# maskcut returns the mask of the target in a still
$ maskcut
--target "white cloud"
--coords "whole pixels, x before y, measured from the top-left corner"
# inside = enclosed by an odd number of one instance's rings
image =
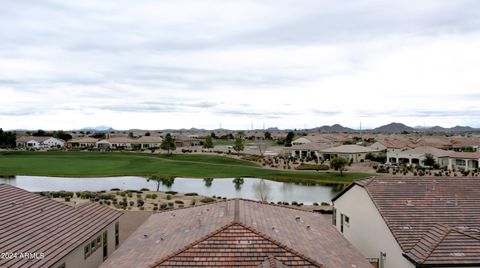
[[[263,125],[287,128],[298,128],[338,123],[357,128],[361,120],[367,128],[397,120],[412,125],[445,125],[467,124],[478,126],[479,76],[480,55],[476,52],[480,46],[480,5],[474,1],[424,1],[407,5],[403,2],[354,1],[347,4],[328,1],[193,1],[80,1],[68,3],[60,1],[13,2],[1,5],[0,18],[0,128],[76,128],[95,125],[108,125],[118,128],[145,128],[216,127],[249,128],[252,122],[259,127]]]

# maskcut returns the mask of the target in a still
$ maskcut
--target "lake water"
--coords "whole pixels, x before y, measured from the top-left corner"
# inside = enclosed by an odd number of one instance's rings
[[[304,185],[266,180],[255,178],[243,178],[243,184],[235,184],[233,179],[213,179],[210,184],[202,179],[180,178],[176,178],[170,187],[160,184],[160,191],[175,191],[181,193],[195,192],[200,195],[211,196],[215,195],[230,198],[239,197],[248,199],[261,200],[263,195],[266,199],[273,202],[282,201],[290,202],[295,201],[307,204],[326,202],[330,202],[333,197],[343,188],[342,185]],[[138,190],[142,188],[148,188],[154,192],[157,188],[157,183],[154,181],[149,181],[144,177],[133,176],[90,178],[73,178],[53,177],[31,176],[17,176],[12,178],[4,177],[0,177],[0,183],[7,183],[32,192],[47,191],[58,191],[62,190],[71,191],[94,191],[109,190],[113,188],[118,188],[124,190]]]

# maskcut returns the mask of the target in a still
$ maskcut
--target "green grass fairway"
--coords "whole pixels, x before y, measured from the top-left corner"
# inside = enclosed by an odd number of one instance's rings
[[[142,176],[156,175],[167,176],[174,176],[190,178],[206,178],[256,177],[282,181],[286,181],[302,183],[348,183],[356,179],[368,177],[370,174],[354,173],[346,173],[342,177],[336,172],[329,173],[304,171],[286,171],[266,169],[258,166],[254,163],[222,156],[210,155],[185,154],[162,155],[141,153],[95,152],[1,152],[0,157],[0,175],[62,176],[67,177],[93,177],[137,175]]]

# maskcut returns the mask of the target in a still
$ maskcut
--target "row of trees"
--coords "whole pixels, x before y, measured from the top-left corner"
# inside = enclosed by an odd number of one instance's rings
[[[0,128],[0,148],[14,148],[16,145],[16,134],[13,132],[4,132],[2,128]]]

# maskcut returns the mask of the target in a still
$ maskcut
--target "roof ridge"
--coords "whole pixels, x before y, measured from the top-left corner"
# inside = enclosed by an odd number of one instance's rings
[[[441,238],[431,249],[425,257],[425,258],[422,259],[422,263],[426,261],[433,253],[433,252],[440,244],[452,230],[452,229],[447,226],[440,224],[439,225],[447,229],[446,231]],[[422,239],[417,243],[421,242]],[[434,226],[432,229],[435,228]]]
[[[229,222],[229,223],[217,229],[203,237],[196,240],[169,254],[157,261],[148,266],[151,268],[153,268],[157,266],[171,258],[182,253],[200,243],[224,231],[230,227],[235,226],[240,226],[258,235],[285,250],[304,259],[320,268],[324,268],[326,267],[322,264],[301,253],[298,252],[284,244],[261,232],[243,223],[235,222]]]
[[[272,237],[266,234],[261,232],[246,224],[242,223],[236,223],[236,225],[239,225],[260,236],[266,239],[280,247],[304,259],[321,268],[322,268],[326,267],[322,264],[299,252],[282,243],[281,242],[276,240]]]
[[[200,238],[184,246],[177,250],[176,250],[157,261],[148,266],[152,268],[157,266],[169,259],[181,253],[198,244],[215,235],[219,233],[236,224],[235,222],[230,222],[225,225],[209,233],[203,237]]]
[[[242,198],[234,198],[232,199],[226,199],[228,200],[232,200],[237,199],[242,201],[246,201],[254,203],[273,206],[278,207],[289,209],[303,212],[317,215],[319,213],[312,211],[303,210],[295,207],[291,207],[274,203],[274,204],[266,202],[262,202],[262,201],[248,199]]]

